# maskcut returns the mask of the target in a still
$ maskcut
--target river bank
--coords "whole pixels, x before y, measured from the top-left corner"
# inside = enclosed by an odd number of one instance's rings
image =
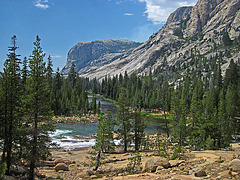
[[[104,161],[105,163],[95,172],[88,166],[89,160],[87,157],[92,149],[90,148],[83,148],[76,151],[65,151],[62,149],[51,149],[51,158],[47,161],[43,167],[39,168],[39,173],[46,179],[57,179],[61,178],[65,180],[84,179],[92,179],[96,178],[104,180],[120,180],[124,179],[128,180],[133,179],[181,179],[185,180],[190,179],[236,179],[240,178],[240,172],[235,172],[232,166],[229,165],[233,159],[240,157],[240,143],[233,143],[231,151],[222,150],[210,151],[211,150],[203,151],[193,151],[191,152],[186,149],[183,157],[177,160],[167,160],[168,167],[158,166],[153,170],[146,172],[142,172],[146,169],[146,165],[150,160],[159,159],[157,151],[140,151],[142,171],[137,174],[130,174],[127,170],[127,166],[129,163],[132,156],[132,152],[123,153],[121,148],[118,148],[114,154],[106,154]],[[65,164],[66,170],[56,170],[56,166],[60,163]],[[201,172],[203,174],[197,174]]]

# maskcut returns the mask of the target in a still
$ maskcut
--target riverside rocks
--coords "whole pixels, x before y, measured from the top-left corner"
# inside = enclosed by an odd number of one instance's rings
[[[106,154],[106,156],[101,166],[98,171],[93,171],[93,168],[89,166],[90,162],[87,156],[89,156],[88,152],[93,150],[91,148],[68,152],[58,149],[51,150],[53,160],[55,157],[55,162],[63,162],[68,167],[68,171],[61,170],[57,171],[52,167],[40,167],[39,172],[47,178],[56,177],[66,180],[78,180],[82,179],[87,180],[97,176],[99,180],[105,180],[109,179],[116,180],[125,179],[132,180],[149,179],[147,180],[160,179],[183,179],[181,180],[190,179],[240,179],[238,172],[232,171],[236,168],[233,167],[234,162],[239,160],[233,160],[233,156],[235,158],[240,155],[240,143],[236,143],[232,145],[232,151],[219,150],[197,151],[186,152],[184,155],[183,160],[168,160],[155,155],[157,151],[140,151],[141,161],[141,167],[145,170],[151,161],[153,165],[151,170],[139,172],[139,174],[130,174],[126,166],[130,163],[131,152],[124,153],[121,148],[116,149],[115,153]],[[161,162],[165,162],[167,166],[159,164]],[[222,162],[218,161],[220,157],[225,161]],[[70,165],[66,162],[69,161]]]

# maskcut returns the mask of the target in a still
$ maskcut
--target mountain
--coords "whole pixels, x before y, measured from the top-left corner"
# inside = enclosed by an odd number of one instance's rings
[[[132,51],[130,50],[142,44],[140,43],[130,41],[110,40],[106,40],[104,41],[97,41],[85,42],[81,42],[72,47],[68,53],[67,63],[66,64],[62,70],[63,75],[64,74],[68,74],[71,67],[72,63],[74,63],[76,68],[75,70],[80,74],[91,73],[100,66],[105,66],[103,65],[108,64],[117,59],[121,57],[124,52]]]
[[[122,74],[126,71],[130,74],[134,72],[139,74],[148,73],[150,69],[155,70],[160,68],[158,67],[172,69],[176,67],[182,68],[192,66],[194,69],[194,60],[197,58],[206,59],[206,62],[213,57],[221,55],[223,72],[225,70],[231,58],[232,59],[237,60],[240,56],[239,50],[240,38],[240,0],[199,0],[195,6],[191,7],[183,7],[179,8],[170,15],[165,25],[157,32],[150,37],[149,40],[132,50],[121,54],[120,56],[109,60],[110,63],[98,65],[93,71],[86,71],[80,75],[85,77],[101,79],[107,75],[112,76],[122,73]]]

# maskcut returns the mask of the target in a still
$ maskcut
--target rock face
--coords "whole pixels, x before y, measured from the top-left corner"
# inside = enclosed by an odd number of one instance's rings
[[[122,56],[123,53],[128,51],[132,48],[134,48],[140,45],[142,43],[138,43],[130,41],[111,40],[107,40],[103,41],[81,42],[76,45],[72,47],[68,53],[67,63],[63,69],[62,68],[62,73],[67,75],[73,62],[76,66],[75,70],[81,74],[92,72],[94,70],[99,66],[102,66],[109,63]]]
[[[200,56],[204,55],[207,59],[216,55],[216,50],[222,53],[225,64],[222,65],[222,70],[226,69],[228,62],[232,59],[237,60],[240,56],[239,51],[231,52],[231,55],[225,55],[227,50],[223,45],[223,36],[222,32],[225,31],[229,34],[229,37],[233,40],[240,37],[240,0],[199,0],[195,6],[191,7],[185,7],[179,8],[170,15],[165,25],[157,32],[150,37],[149,40],[132,50],[121,54],[115,53],[116,57],[111,54],[96,55],[105,59],[102,64],[99,60],[95,61],[91,61],[91,65],[88,66],[90,61],[79,61],[71,54],[82,56],[82,52],[85,52],[85,43],[81,43],[75,46],[70,50],[67,64],[62,71],[67,74],[69,67],[69,65],[74,62],[77,66],[76,70],[80,72],[81,76],[85,77],[101,79],[107,75],[112,76],[122,73],[122,74],[126,71],[130,74],[134,72],[138,74],[149,73],[150,68],[153,70],[161,66],[168,67],[172,67],[178,64],[181,66],[188,64],[193,60],[192,53],[198,54]],[[91,56],[95,56],[91,50],[91,54],[86,54],[86,57]],[[81,51],[77,51],[78,47],[80,47]]]

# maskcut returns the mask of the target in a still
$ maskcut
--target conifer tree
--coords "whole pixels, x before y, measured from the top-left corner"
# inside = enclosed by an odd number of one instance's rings
[[[52,70],[53,65],[51,56],[49,54],[47,64],[47,73],[46,74],[49,86],[53,85],[52,84],[52,80],[53,68]]]
[[[6,174],[10,174],[10,170],[12,163],[12,156],[14,141],[15,143],[18,131],[18,126],[21,121],[20,109],[21,103],[21,85],[20,62],[19,55],[16,54],[16,49],[18,48],[16,45],[16,37],[15,35],[11,38],[12,42],[12,45],[9,49],[9,53],[7,58],[4,64],[3,72],[0,77],[1,84],[0,88],[1,96],[1,115],[0,119],[1,129],[1,135],[3,138],[3,146],[2,161],[7,163],[7,169]]]
[[[174,137],[181,147],[186,139],[187,134],[186,117],[186,111],[187,113],[186,104],[186,100],[184,97],[183,89],[180,97],[178,93],[176,90],[173,94],[172,99],[172,110],[171,108],[172,114],[172,122],[171,120],[172,126],[172,133]]]
[[[28,112],[28,123],[32,125],[30,126],[31,130],[29,135],[30,141],[29,139],[28,158],[30,165],[29,179],[32,180],[34,179],[34,171],[40,158],[42,158],[46,156],[48,152],[48,148],[46,143],[49,141],[48,135],[48,131],[51,130],[51,126],[50,122],[52,115],[49,100],[49,95],[50,91],[47,84],[46,69],[44,61],[43,63],[44,54],[40,45],[40,39],[37,35],[36,40],[33,44],[34,44],[34,49],[30,58],[29,63],[29,78],[27,83],[27,87],[28,95],[26,101]],[[44,124],[47,123],[47,125]]]
[[[102,153],[111,152],[114,150],[113,135],[113,127],[114,127],[111,114],[110,113],[106,116],[108,117],[102,116],[101,117],[99,121],[96,138],[96,143],[94,147],[93,148],[96,152],[97,154],[95,160],[96,164],[95,165],[94,170],[97,170],[101,163],[101,159]]]
[[[141,112],[140,108],[137,112],[137,109],[135,109],[134,116],[134,121],[133,125],[134,135],[135,151],[138,151],[140,148],[140,146],[143,141],[143,139],[145,135],[144,131],[146,126],[146,124],[144,122],[143,117],[142,117],[140,112]]]
[[[124,152],[127,152],[127,148],[130,142],[130,131],[131,127],[130,118],[129,110],[128,108],[129,106],[126,93],[126,89],[124,88],[122,88],[120,93],[119,96],[117,104],[118,104],[117,115],[117,120],[118,130],[122,139],[124,147]]]
[[[27,57],[24,57],[22,64],[23,64],[22,70],[21,75],[22,73],[22,84],[25,85],[26,84],[26,80],[28,75],[28,62]]]
[[[75,70],[75,65],[73,62],[72,65],[70,69],[70,71],[68,75],[68,78],[67,78],[69,81],[71,85],[71,88],[74,88],[76,81],[77,74]]]

